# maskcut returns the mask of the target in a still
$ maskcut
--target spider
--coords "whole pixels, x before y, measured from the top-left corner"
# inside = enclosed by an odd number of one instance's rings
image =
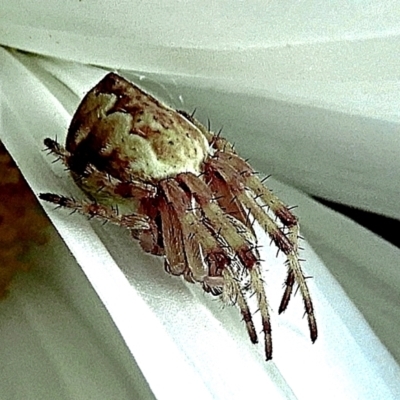
[[[312,302],[298,256],[299,225],[297,219],[290,211],[263,183],[249,164],[237,154],[232,145],[218,134],[212,133],[191,115],[168,107],[132,83],[114,73],[109,73],[85,96],[74,115],[68,131],[65,148],[51,138],[44,139],[45,146],[67,166],[75,182],[89,198],[80,202],[73,198],[49,193],[40,194],[41,199],[86,215],[127,227],[145,252],[164,257],[166,271],[170,274],[183,277],[186,281],[200,284],[204,290],[238,306],[252,343],[257,343],[258,337],[248,303],[249,294],[255,295],[261,318],[266,360],[272,359],[272,343],[269,307],[261,274],[261,261],[250,215],[257,221],[278,248],[286,255],[287,274],[283,295],[279,308],[279,314],[287,308],[295,283],[299,289],[303,300],[312,342],[317,339],[317,326]]]

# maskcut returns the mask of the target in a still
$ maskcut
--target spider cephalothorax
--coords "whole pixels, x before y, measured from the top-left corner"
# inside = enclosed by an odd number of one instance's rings
[[[52,194],[40,194],[42,199],[128,228],[146,252],[165,257],[165,270],[172,275],[182,275],[186,281],[200,283],[204,290],[238,305],[253,343],[257,343],[257,336],[248,304],[248,292],[255,294],[262,321],[267,361],[272,358],[272,341],[268,304],[261,275],[257,242],[249,215],[254,217],[279,249],[286,255],[288,272],[279,312],[283,312],[288,305],[294,285],[298,285],[303,299],[312,341],[317,339],[317,328],[311,299],[298,257],[298,240],[299,230],[297,219],[281,201],[265,187],[249,164],[237,155],[232,146],[224,139],[208,130],[190,115],[171,109],[120,76],[110,72],[85,96],[74,116],[69,129],[65,149],[55,141],[46,138],[45,144],[50,151],[60,157],[71,172],[76,182],[90,199],[79,202],[71,198]],[[267,209],[280,221],[281,228],[270,215]]]

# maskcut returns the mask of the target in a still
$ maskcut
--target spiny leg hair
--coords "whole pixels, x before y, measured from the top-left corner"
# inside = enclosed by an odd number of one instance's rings
[[[203,222],[215,238],[228,257],[229,261],[222,272],[223,280],[223,299],[237,304],[242,314],[250,338],[253,343],[257,343],[257,336],[249,307],[244,292],[250,289],[256,296],[261,317],[265,343],[265,352],[267,361],[272,358],[272,346],[271,327],[267,300],[261,275],[259,257],[256,246],[252,243],[254,239],[245,225],[236,220],[227,217],[214,199],[208,186],[202,181],[190,174],[181,174],[177,176],[177,181],[184,185],[194,197],[199,205],[204,218]],[[247,276],[249,280],[249,284],[244,283]]]
[[[132,230],[144,230],[149,229],[149,222],[147,217],[136,214],[119,214],[117,209],[101,205],[95,202],[87,201],[78,201],[72,198],[71,198],[50,193],[40,193],[39,195],[40,199],[44,200],[65,208],[70,209],[74,212],[77,212],[90,218],[96,218],[107,222],[111,222],[117,225],[123,226]]]
[[[238,200],[254,217],[280,250],[284,252],[287,258],[288,274],[285,283],[285,289],[279,309],[279,314],[285,310],[289,302],[292,292],[294,281],[298,284],[302,296],[309,327],[311,339],[314,343],[318,335],[317,326],[312,302],[305,277],[302,271],[298,255],[298,241],[299,231],[297,219],[281,201],[269,190],[263,184],[255,175],[254,171],[249,164],[234,153],[229,151],[218,151],[206,161],[205,171],[206,179],[212,181],[216,176],[224,181],[231,192],[231,197]],[[273,213],[282,223],[287,230],[285,234],[262,208],[266,206],[270,208]],[[260,199],[263,205],[259,204],[256,199]]]

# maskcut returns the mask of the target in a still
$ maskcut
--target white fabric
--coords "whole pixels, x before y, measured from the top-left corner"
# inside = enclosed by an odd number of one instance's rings
[[[197,106],[199,119],[210,118],[216,130],[223,123],[224,133],[257,168],[315,193],[396,216],[398,209],[394,196],[400,184],[384,171],[396,171],[397,120],[396,93],[375,78],[390,80],[398,65],[392,68],[390,46],[396,35],[395,10],[380,3],[335,3],[337,7],[322,2],[317,10],[307,3],[295,3],[286,9],[278,2],[239,2],[236,9],[221,1],[218,6],[173,3],[152,9],[151,18],[146,13],[148,2],[135,9],[135,3],[64,3],[69,6],[21,3],[20,8],[2,4],[0,32],[3,44],[77,60],[140,71],[125,74],[177,107],[191,110]],[[85,320],[90,321],[90,330],[76,324],[77,334],[93,331],[99,345],[107,349],[98,380],[90,367],[78,373],[64,346],[63,331],[54,339],[47,329],[62,316],[58,302],[51,300],[52,320],[38,325],[36,318],[27,318],[56,371],[62,387],[49,387],[49,398],[79,398],[79,390],[85,385],[82,397],[102,398],[98,385],[119,390],[130,399],[134,390],[140,398],[245,398],[265,394],[273,398],[324,399],[394,399],[400,397],[399,368],[306,242],[304,255],[316,309],[321,334],[314,346],[310,343],[300,299],[297,295],[284,316],[275,316],[284,277],[283,259],[265,253],[267,289],[273,313],[274,362],[264,363],[262,346],[251,346],[237,310],[225,307],[195,288],[165,274],[159,259],[143,254],[120,228],[89,223],[84,219],[46,206],[49,216],[106,307],[139,368],[131,368],[118,335],[104,322],[95,321],[81,292],[81,302],[73,303]],[[61,167],[41,151],[43,138],[56,136],[62,141],[71,115],[84,93],[106,73],[102,69],[1,51],[1,137],[34,190],[80,195]],[[399,271],[393,260],[399,259],[399,251],[353,223],[329,211],[298,192],[271,180],[268,184],[289,204],[298,204],[304,234],[355,301],[393,353],[397,352]],[[34,302],[15,301],[14,306],[25,315],[39,315]],[[115,375],[107,369],[119,362],[128,382],[115,383]],[[86,359],[88,352],[86,344],[76,339],[77,359]],[[61,289],[67,293],[76,291],[73,274]],[[25,376],[26,382],[40,394],[42,382]],[[12,329],[1,328],[5,343],[12,343]],[[13,369],[3,369],[4,381],[14,381]],[[63,269],[75,263],[63,256],[58,262]],[[379,55],[372,64],[369,57],[379,50],[372,44],[380,42]],[[3,359],[13,359],[13,353],[6,346]],[[16,384],[11,389],[21,398],[22,389]],[[89,288],[81,283],[82,291],[94,297]],[[108,391],[103,391],[103,398],[111,398]]]

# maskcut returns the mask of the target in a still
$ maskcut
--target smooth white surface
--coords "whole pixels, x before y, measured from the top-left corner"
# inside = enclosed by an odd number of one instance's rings
[[[263,360],[262,348],[251,346],[236,309],[230,308],[221,311],[221,305],[195,288],[164,274],[160,260],[141,253],[126,234],[116,227],[91,225],[83,218],[45,206],[53,221],[113,318],[122,336],[157,398],[187,398],[188,391],[200,398],[240,398],[268,393],[272,398],[291,398],[308,399],[331,398],[396,399],[399,393],[398,367],[373,334],[320,261],[307,246],[305,268],[315,279],[310,282],[320,327],[320,337],[314,346],[310,344],[300,298],[296,296],[287,312],[278,318],[275,313],[281,293],[284,276],[283,260],[275,258],[275,251],[264,255],[267,260],[267,289],[274,315],[274,362],[266,364]],[[85,92],[104,75],[104,71],[93,68],[20,56],[16,58],[3,51],[0,58],[5,78],[2,83],[2,125],[1,138],[16,160],[35,192],[46,191],[80,195],[59,164],[51,164],[51,159],[41,151],[43,137],[63,136],[72,112]],[[178,104],[181,95],[186,101],[186,94],[177,85],[172,92],[166,83],[174,81],[165,79],[165,85],[159,85],[146,78],[141,82]],[[312,228],[315,204],[293,190],[292,197],[284,200],[309,209],[309,217],[303,224]],[[192,91],[194,99],[196,93],[205,93],[207,88],[196,86]],[[260,159],[260,148],[254,148],[248,155]],[[286,191],[280,184],[271,182],[279,193]],[[225,110],[217,106],[217,111],[224,116]],[[258,131],[249,125],[249,132]],[[278,148],[280,143],[271,142]]]
[[[206,48],[241,48],[282,45],[289,42],[298,43],[310,43],[348,39],[361,39],[371,37],[373,32],[377,36],[394,35],[399,33],[398,19],[400,14],[395,1],[377,1],[359,0],[354,1],[334,0],[328,4],[322,0],[290,1],[283,3],[276,0],[259,1],[255,0],[236,2],[234,8],[229,0],[222,0],[217,3],[207,0],[200,4],[196,1],[174,2],[167,1],[162,3],[153,0],[145,2],[125,0],[114,2],[104,0],[76,2],[71,0],[59,4],[52,0],[42,0],[33,8],[31,13],[22,13],[31,3],[19,0],[12,5],[4,3],[3,10],[10,24],[28,27],[44,28],[50,32],[74,32],[82,35],[90,33],[100,38],[109,37],[116,37],[132,43],[155,44],[167,47]],[[60,18],[66,15],[71,17],[59,24]],[[92,32],[101,24],[103,28],[101,32]],[[189,25],[192,20],[198,20],[198,24]],[[129,19],[132,15],[136,15],[134,20]]]

